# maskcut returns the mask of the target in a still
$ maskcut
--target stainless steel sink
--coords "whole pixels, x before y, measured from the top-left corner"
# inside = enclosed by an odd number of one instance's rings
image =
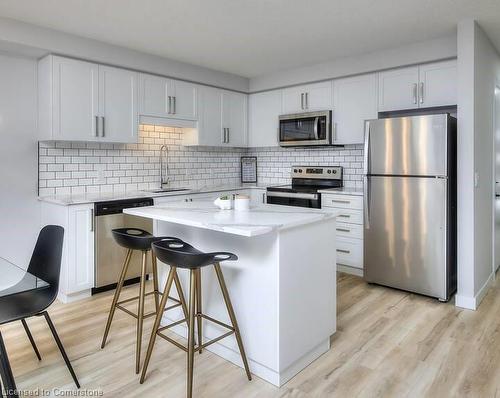
[[[147,190],[144,192],[157,193],[163,193],[174,192],[189,191],[189,189],[183,188],[166,188],[162,189],[159,189]]]

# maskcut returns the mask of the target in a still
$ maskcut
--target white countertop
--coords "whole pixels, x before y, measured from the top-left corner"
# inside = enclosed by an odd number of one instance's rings
[[[163,192],[156,193],[145,191],[129,191],[121,192],[99,193],[90,193],[70,195],[43,196],[38,198],[41,202],[42,201],[65,206],[70,205],[93,203],[106,201],[130,199],[135,198],[149,198],[185,195],[206,193],[250,189],[265,189],[268,185],[229,185],[189,189],[181,191]]]
[[[156,220],[228,233],[248,237],[263,235],[278,229],[284,229],[331,219],[337,216],[336,212],[313,209],[274,205],[260,205],[252,208],[248,211],[220,210],[211,202],[206,201],[198,202],[177,202],[147,207],[125,209],[124,213]]]
[[[363,190],[358,188],[343,187],[341,188],[334,188],[324,189],[318,190],[318,193],[322,193],[329,194],[327,193],[334,194],[350,195],[359,196],[363,196]]]

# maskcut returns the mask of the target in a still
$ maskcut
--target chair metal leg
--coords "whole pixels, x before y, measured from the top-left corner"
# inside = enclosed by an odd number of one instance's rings
[[[145,290],[147,267],[147,251],[143,251],[142,256],[142,262],[140,282],[140,287],[138,308],[137,321],[136,344],[136,374],[138,374],[140,370],[140,363],[141,349],[142,337],[144,314]]]
[[[215,263],[214,267],[224,299],[231,322],[235,330],[235,335],[239,349],[248,379],[248,380],[252,380],[251,374],[249,368],[248,363],[245,352],[239,329],[234,311],[226,285],[224,279],[220,265],[220,263]]]
[[[58,335],[54,325],[47,311],[46,311],[41,314],[43,314],[50,329],[58,347],[62,356],[71,375],[77,387],[77,388],[81,388],[79,382],[64,348],[62,343]]]
[[[172,266],[170,270],[159,306],[159,310],[156,315],[155,321],[152,329],[147,351],[144,362],[141,376],[140,381],[141,385],[144,381],[145,377],[150,360],[156,337],[157,332],[162,318],[163,312],[166,306],[168,298],[169,293],[172,285],[176,268]]]
[[[40,354],[33,337],[31,333],[27,323],[25,319],[22,319],[21,321],[22,323],[29,340],[36,355],[39,361],[42,359]]]
[[[201,347],[202,345],[202,322],[203,320],[201,316],[202,312],[202,291],[201,268],[196,271],[196,314],[197,323],[198,343],[199,348],[200,346],[199,354],[203,353]]]
[[[10,365],[5,346],[1,333],[0,334],[0,373],[5,394],[6,397],[18,397],[17,390],[15,382]]]
[[[156,312],[158,312],[159,306],[159,294],[158,277],[158,273],[157,260],[155,256],[153,251],[151,250],[152,265],[153,279],[153,292],[155,303],[155,308]]]
[[[127,253],[122,271],[120,275],[114,295],[110,310],[107,321],[104,334],[101,345],[101,348],[104,348],[106,343],[110,328],[116,308],[116,305],[118,301],[124,282],[132,255],[132,250],[129,249]]]
[[[194,331],[195,327],[194,323],[195,317],[195,310],[196,290],[197,286],[196,279],[196,270],[191,269],[190,272],[189,315],[188,328],[188,347],[187,370],[187,398],[192,398],[193,382],[194,354]]]

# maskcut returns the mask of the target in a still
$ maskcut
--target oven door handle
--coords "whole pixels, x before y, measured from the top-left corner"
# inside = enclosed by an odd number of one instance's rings
[[[285,197],[300,199],[309,199],[316,200],[319,198],[319,194],[305,193],[282,192],[267,191],[267,197],[282,197],[287,198]]]
[[[315,140],[319,140],[318,133],[319,117],[316,117],[314,121],[314,134]]]

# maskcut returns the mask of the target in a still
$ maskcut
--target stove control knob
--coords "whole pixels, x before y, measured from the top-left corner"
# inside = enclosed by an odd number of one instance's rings
[[[333,172],[333,174],[336,174],[337,172],[338,171],[334,169]]]
[[[297,173],[297,169],[292,170],[295,172],[293,173]]]
[[[330,170],[328,170],[328,174],[331,174],[332,171]]]
[[[299,173],[302,173],[302,169],[299,169]]]

